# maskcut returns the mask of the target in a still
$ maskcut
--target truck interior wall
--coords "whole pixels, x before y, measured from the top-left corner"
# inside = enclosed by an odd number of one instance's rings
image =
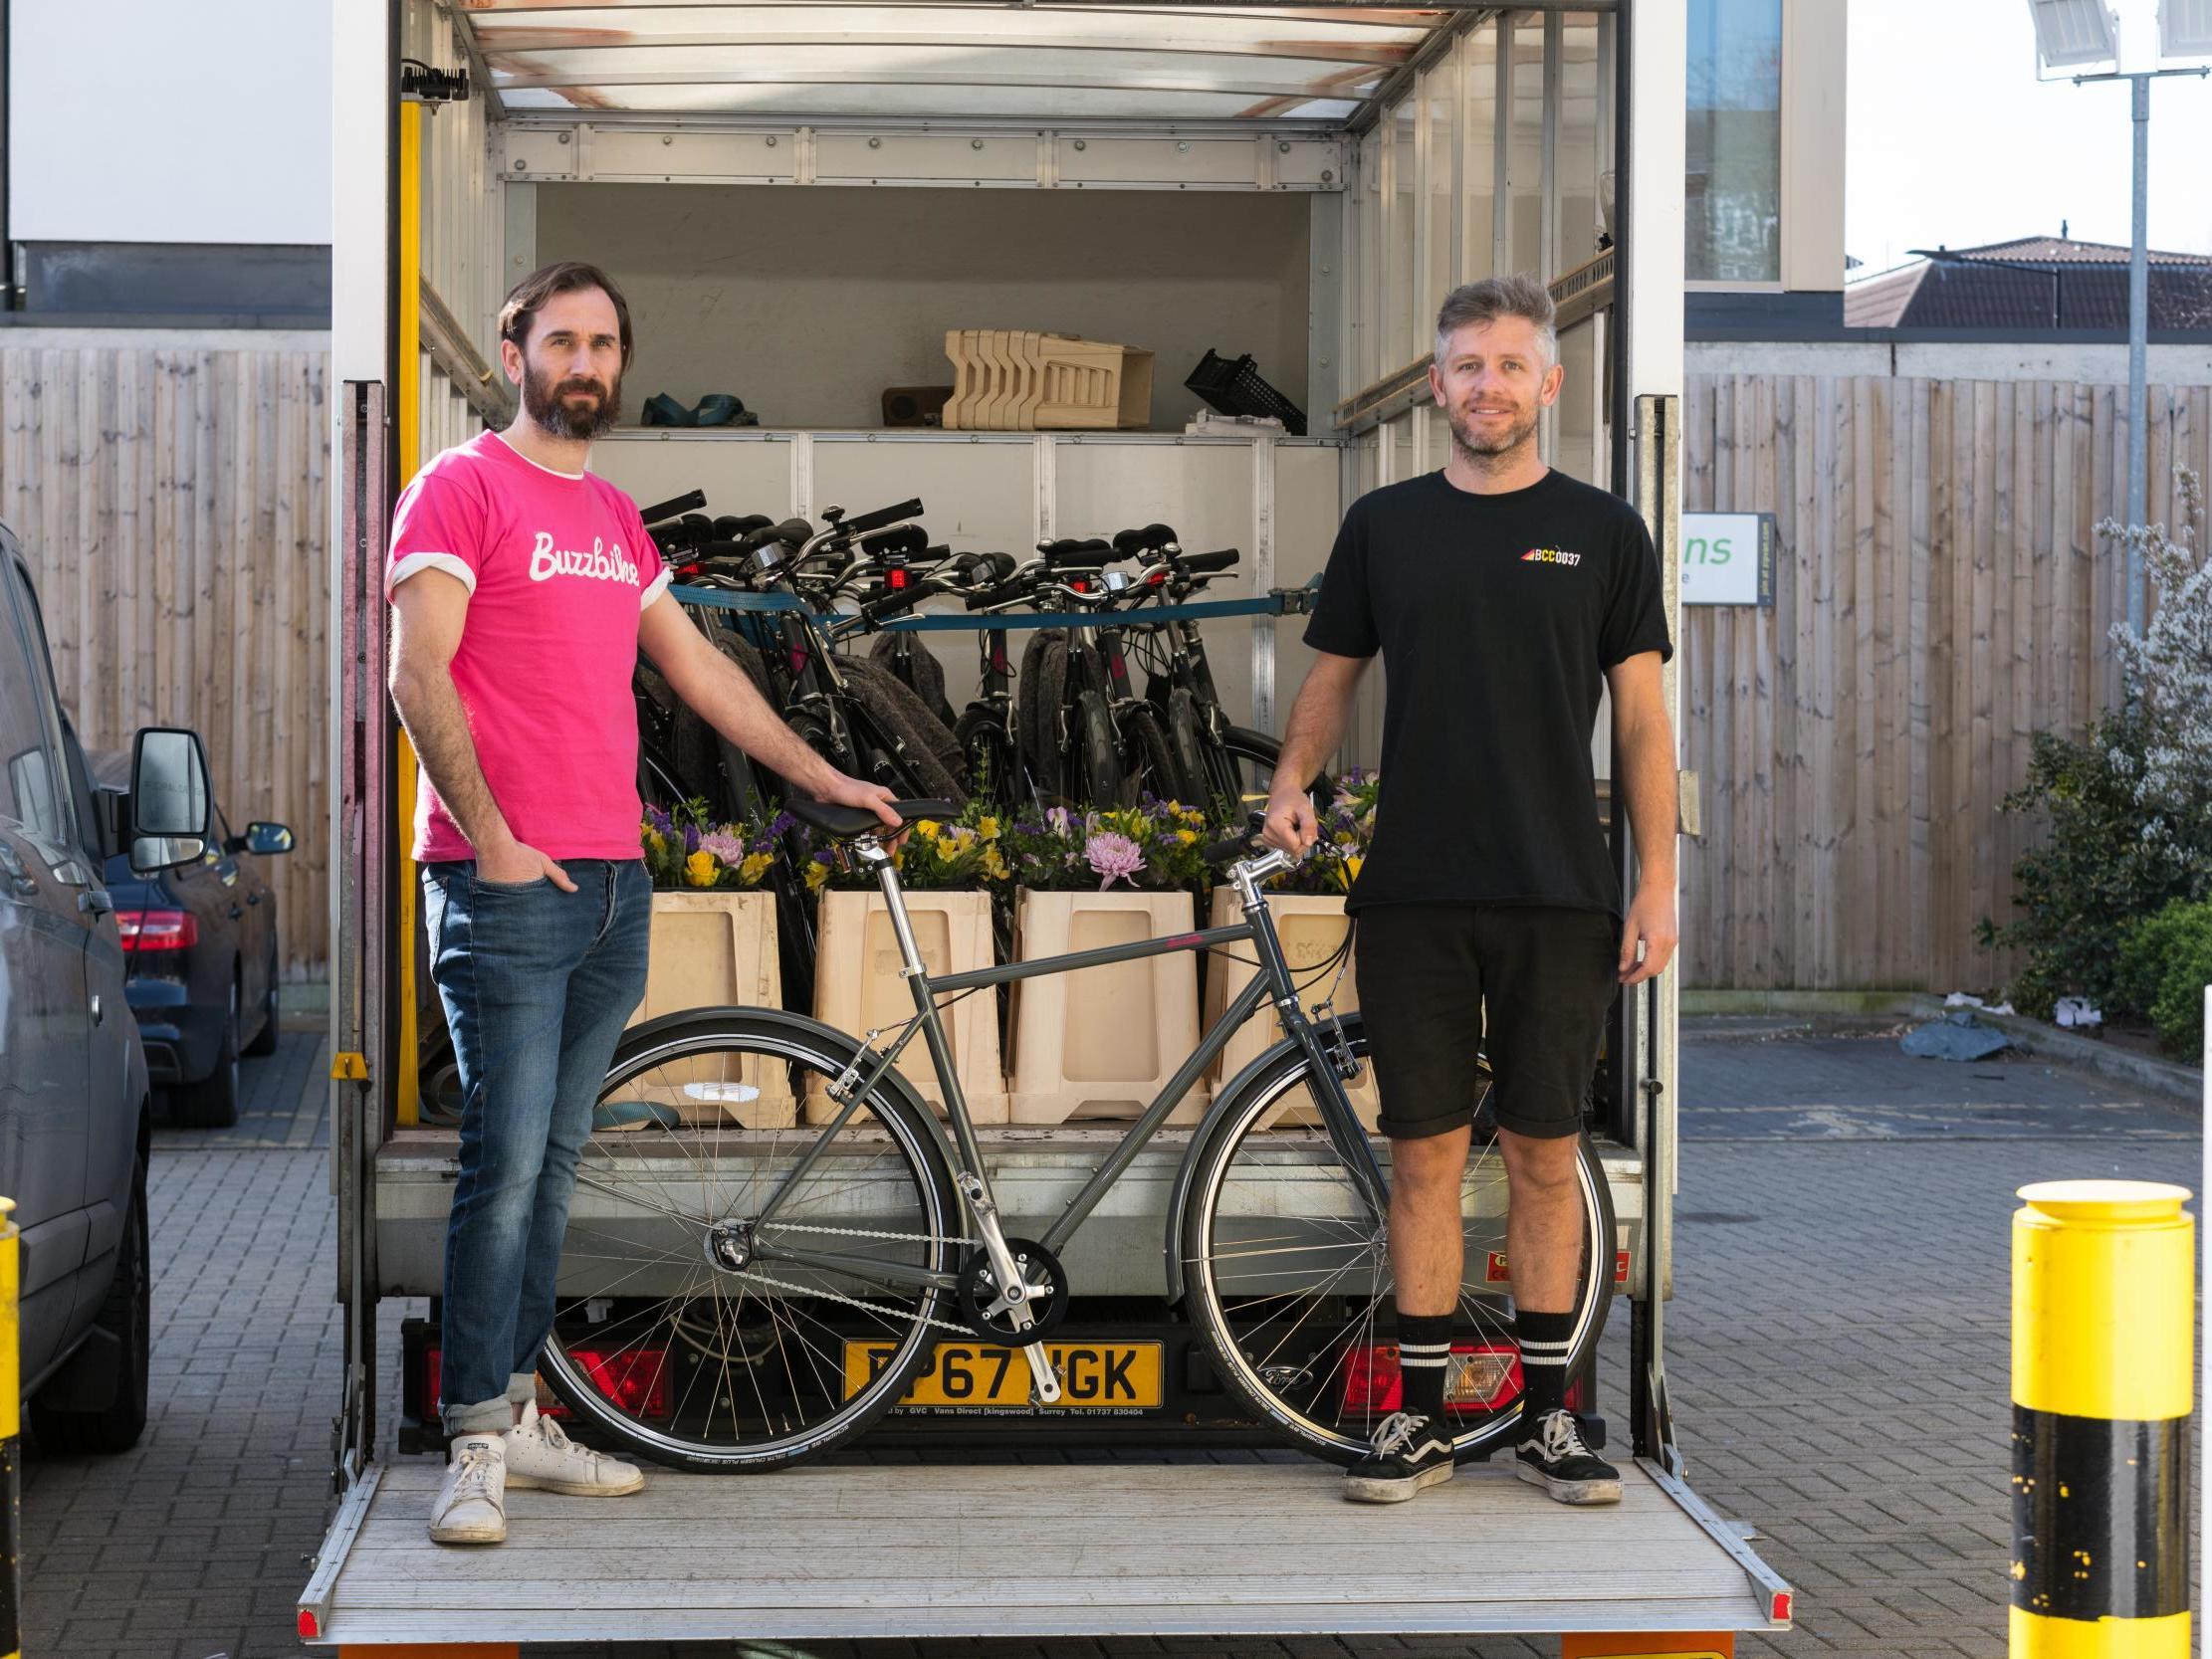
[[[625,397],[633,418],[646,397],[665,390],[688,405],[709,392],[732,391],[775,427],[877,427],[884,387],[950,383],[942,336],[949,326],[1035,328],[1144,347],[1156,352],[1151,428],[1179,431],[1199,402],[1181,383],[1209,348],[1256,357],[1261,374],[1303,408],[1307,400],[1310,201],[1305,193],[1039,190],[583,183],[536,185],[537,259],[577,258],[604,265],[628,295],[639,339]]]

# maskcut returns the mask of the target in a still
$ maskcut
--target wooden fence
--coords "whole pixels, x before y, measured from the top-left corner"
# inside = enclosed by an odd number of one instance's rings
[[[1684,844],[1682,959],[1685,984],[1735,987],[1979,989],[2001,984],[2016,963],[1976,943],[1977,921],[2010,916],[2011,867],[2037,830],[1998,804],[2024,781],[2035,730],[2081,731],[2118,693],[2108,627],[2126,616],[2124,573],[2093,527],[2125,509],[2124,387],[2068,384],[1754,375],[1692,377],[1685,400],[1685,506],[1692,510],[1773,511],[1781,528],[1773,609],[1694,607],[1685,611],[1681,649],[1685,763],[1703,778],[1704,838]],[[2175,467],[2207,477],[2212,387],[2152,387],[2146,465],[2150,519],[2176,522]]]
[[[2035,729],[2081,730],[2118,690],[2106,629],[2125,612],[2122,577],[2093,527],[2124,505],[2120,387],[1760,375],[1692,377],[1685,401],[1685,504],[1692,510],[1774,511],[1782,538],[1773,609],[1690,608],[1682,624],[1683,751],[1704,782],[1704,835],[1684,849],[1683,968],[1688,984],[1745,987],[1988,987],[2012,965],[1975,942],[1975,923],[2008,914],[2012,865],[2035,829],[1997,806],[2022,781]],[[141,724],[188,723],[205,735],[225,813],[291,822],[301,851],[275,862],[288,976],[319,977],[327,959],[328,357],[321,350],[23,344],[0,340],[0,512],[34,563],[63,694],[91,747],[120,746]],[[2173,522],[2177,464],[2212,476],[2212,387],[2151,389],[2150,517]]]
[[[329,737],[327,351],[23,345],[0,338],[0,516],[18,536],[35,572],[62,696],[89,748],[120,747],[144,724],[190,725],[204,736],[220,805],[236,830],[253,817],[285,821],[297,831],[298,851],[266,863],[278,900],[286,976],[322,977],[328,957],[327,746]]]

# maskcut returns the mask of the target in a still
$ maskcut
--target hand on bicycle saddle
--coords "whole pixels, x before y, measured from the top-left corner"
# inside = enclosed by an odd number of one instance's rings
[[[813,797],[825,803],[872,811],[885,827],[895,831],[904,829],[904,820],[892,804],[898,797],[890,787],[833,771],[827,780],[817,781],[812,788]]]

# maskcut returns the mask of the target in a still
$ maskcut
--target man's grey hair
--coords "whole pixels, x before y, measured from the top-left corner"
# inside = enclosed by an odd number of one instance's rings
[[[1543,354],[1543,367],[1548,370],[1558,359],[1555,306],[1546,288],[1531,275],[1517,274],[1488,278],[1456,287],[1444,300],[1437,317],[1435,352],[1441,368],[1452,333],[1468,324],[1487,324],[1507,315],[1529,321],[1537,330]]]

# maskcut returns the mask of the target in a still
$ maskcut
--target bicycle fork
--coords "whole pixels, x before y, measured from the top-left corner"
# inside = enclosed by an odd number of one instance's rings
[[[926,969],[906,912],[895,868],[882,848],[869,845],[860,852],[863,861],[874,864],[902,961],[902,975],[908,979],[936,1070],[947,1096],[947,1114],[962,1165],[955,1178],[964,1202],[975,1221],[1007,1317],[1017,1333],[1035,1325],[1038,1316],[1027,1303],[1027,1286],[1006,1242],[939,1011],[923,981]],[[1042,1341],[1022,1346],[1039,1401],[1054,1404],[1061,1398],[1061,1388]]]

